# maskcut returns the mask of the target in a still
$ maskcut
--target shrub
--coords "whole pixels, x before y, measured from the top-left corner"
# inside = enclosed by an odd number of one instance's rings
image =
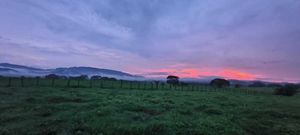
[[[170,75],[167,77],[167,83],[173,85],[178,85],[179,83],[179,77],[178,76]]]
[[[217,78],[213,80],[210,82],[210,85],[216,87],[220,88],[225,87],[229,87],[230,86],[230,82],[229,81],[224,79]]]
[[[274,94],[277,95],[292,96],[296,94],[297,92],[298,86],[296,85],[290,84],[288,84],[286,85],[276,89],[275,90]]]
[[[59,79],[59,76],[55,74],[48,74],[50,75],[46,75],[45,78],[48,79]]]
[[[92,76],[91,79],[92,80],[99,80],[103,77],[97,75],[96,76]]]

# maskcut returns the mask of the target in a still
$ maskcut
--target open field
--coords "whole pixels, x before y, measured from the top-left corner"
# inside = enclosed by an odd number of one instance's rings
[[[159,90],[132,90],[89,88],[30,88],[26,88],[15,87],[9,88],[1,87],[0,92],[0,134],[41,134],[45,135],[66,134],[85,134],[120,135],[132,135],[177,134],[181,135],[222,134],[234,135],[249,134],[257,135],[262,134],[288,134],[295,135],[300,133],[300,98],[299,94],[292,97],[277,96],[270,94],[248,94],[244,92],[234,91],[220,91],[208,92],[201,91]]]

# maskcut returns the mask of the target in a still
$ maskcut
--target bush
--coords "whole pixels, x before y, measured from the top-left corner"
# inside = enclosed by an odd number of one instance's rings
[[[230,82],[229,81],[224,79],[217,78],[213,80],[210,82],[210,85],[216,87],[220,88],[225,87],[229,87],[230,86]]]
[[[179,77],[178,76],[170,75],[167,77],[167,83],[173,85],[177,85],[181,82],[179,82]]]
[[[297,92],[298,86],[296,85],[290,84],[288,84],[286,85],[276,89],[275,90],[274,94],[277,95],[292,96],[296,94]]]

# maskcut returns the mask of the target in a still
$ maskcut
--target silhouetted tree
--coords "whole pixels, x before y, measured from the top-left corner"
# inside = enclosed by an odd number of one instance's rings
[[[88,78],[88,76],[86,75],[81,75],[77,77],[75,77],[75,80],[77,80],[77,87],[81,86],[80,85],[80,81],[83,80],[87,80]]]
[[[178,85],[179,83],[179,77],[178,76],[170,75],[167,77],[167,83],[173,85]]]
[[[97,76],[93,76],[92,75],[91,80],[99,80],[103,77],[99,76],[95,75]]]
[[[66,76],[59,76],[59,79],[64,79],[65,80],[69,78]]]
[[[55,81],[55,79],[59,79],[59,76],[54,74],[48,74],[50,75],[46,75],[45,78],[47,79],[51,79],[51,85],[53,88]]]
[[[117,79],[115,78],[106,77],[102,77],[101,80],[112,81],[117,81]]]
[[[59,76],[55,74],[48,74],[50,75],[46,75],[45,78],[48,79],[59,79]]]
[[[217,78],[213,80],[210,82],[211,87],[212,86],[220,88],[225,87],[226,87],[230,86],[230,82],[229,81],[224,79]]]
[[[83,80],[88,80],[88,76],[86,75],[80,75],[78,78],[78,79]]]

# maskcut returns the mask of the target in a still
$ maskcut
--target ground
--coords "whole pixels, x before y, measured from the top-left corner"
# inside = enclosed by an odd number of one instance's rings
[[[61,134],[88,134],[111,135],[157,135],[161,134],[166,135],[218,135],[222,134],[233,135],[251,134],[256,135],[284,135],[288,134],[295,135],[300,133],[300,94],[292,97],[278,96],[268,93],[249,93],[238,91],[215,91],[211,92],[203,91],[155,90],[111,90],[95,88],[19,88],[0,88],[0,135],[13,134],[17,135],[36,134],[50,135]]]

